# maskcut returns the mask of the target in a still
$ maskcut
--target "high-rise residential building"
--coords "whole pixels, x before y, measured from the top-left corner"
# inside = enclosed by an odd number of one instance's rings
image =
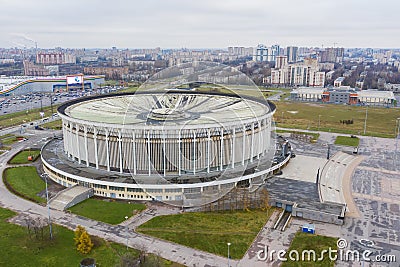
[[[287,57],[288,56],[276,56],[275,67],[276,69],[280,69],[287,65],[288,62]]]
[[[288,46],[286,49],[286,53],[288,61],[288,63],[293,63],[297,62],[298,58],[298,47],[292,46]]]
[[[268,61],[272,61],[275,62],[276,60],[276,56],[279,56],[280,54],[280,46],[277,44],[273,45],[271,47],[270,59],[272,59]]]
[[[320,87],[325,85],[325,72],[319,71],[317,59],[307,59],[303,62],[299,62],[285,65],[281,68],[271,70],[271,84],[277,85],[296,86],[301,86]]]
[[[259,44],[255,50],[255,55],[253,56],[253,60],[259,62],[275,62],[276,58],[276,56],[280,55],[280,46],[278,45],[274,45],[271,47],[266,47],[265,45],[261,44]]]
[[[73,55],[68,54],[61,52],[38,52],[36,56],[36,63],[39,64],[48,65],[67,64],[72,63],[72,64],[76,63],[76,57]]]
[[[129,67],[84,67],[84,72],[85,74],[94,75],[104,75],[108,79],[120,79],[125,78],[128,74]]]
[[[253,60],[257,62],[267,62],[268,60],[269,48],[262,44],[260,44],[256,47],[255,51],[255,55],[253,56]]]
[[[288,72],[286,68],[283,68],[279,69],[272,69],[271,72],[271,78],[270,80],[271,84],[276,85],[288,85],[287,76],[288,78]]]
[[[228,47],[228,54],[230,55],[245,56],[249,56],[253,55],[253,47]]]
[[[320,52],[319,56],[320,60],[320,62],[328,62],[339,63],[343,61],[344,53],[344,48],[326,48],[325,50]]]
[[[28,61],[24,60],[26,61],[23,61],[24,69],[24,75],[27,76],[48,76],[50,73],[49,69],[47,69],[42,65],[37,65],[32,62]]]

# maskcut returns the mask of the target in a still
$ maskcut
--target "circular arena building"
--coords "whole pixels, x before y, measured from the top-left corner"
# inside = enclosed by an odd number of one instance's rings
[[[92,97],[74,100],[59,107],[58,112],[62,120],[63,137],[51,141],[42,148],[42,156],[44,169],[51,179],[67,187],[77,184],[93,188],[95,195],[125,199],[153,199],[172,202],[187,206],[197,205],[217,199],[239,183],[245,183],[248,187],[255,183],[261,184],[266,176],[286,162],[270,167],[275,150],[275,142],[272,137],[273,130],[272,117],[275,111],[274,105],[257,96],[241,95],[211,90],[205,91],[197,84],[198,89],[170,87],[170,82],[161,90],[142,90],[133,94],[118,94]],[[146,87],[155,88],[153,84]]]
[[[108,171],[127,172],[136,175],[146,175],[159,174],[166,177],[184,174],[188,176],[204,173],[219,172],[260,159],[270,148],[271,117],[273,112],[263,103],[231,96],[198,94],[199,93],[165,93],[163,94],[144,94],[111,96],[73,102],[60,107],[59,112],[63,122],[64,152],[72,159],[83,164]]]

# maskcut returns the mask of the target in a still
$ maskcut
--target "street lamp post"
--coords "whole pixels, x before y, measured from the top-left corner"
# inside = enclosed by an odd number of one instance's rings
[[[368,112],[368,104],[366,107],[366,111],[364,125],[364,136],[366,133],[367,122]]]
[[[128,226],[126,222],[126,247],[128,251]],[[128,216],[125,216],[125,220],[129,219],[128,218]]]
[[[230,247],[231,243],[228,242],[227,244],[228,246],[228,267],[230,267]]]
[[[396,170],[396,165],[398,149],[398,141],[400,137],[400,117],[396,119],[395,138],[396,138],[395,151],[393,158],[393,159],[394,170]]]
[[[45,174],[43,175],[45,179],[46,189],[46,198],[48,213],[49,226],[50,234],[50,239],[53,239],[52,228],[50,212],[49,202],[48,189],[47,174]]]

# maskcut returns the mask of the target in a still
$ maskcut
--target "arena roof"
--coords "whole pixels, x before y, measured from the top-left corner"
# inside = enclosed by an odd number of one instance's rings
[[[151,94],[142,94],[113,96],[91,99],[75,103],[65,108],[64,114],[72,118],[89,122],[113,124],[124,125],[128,124],[147,125],[151,124],[160,125],[193,125],[216,124],[222,124],[261,117],[270,112],[268,104],[232,96],[189,93],[171,93],[163,94],[153,93]]]

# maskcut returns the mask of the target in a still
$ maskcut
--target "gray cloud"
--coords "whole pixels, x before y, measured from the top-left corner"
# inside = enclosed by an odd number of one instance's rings
[[[259,43],[271,44],[276,43],[283,45],[330,46],[335,42],[347,47],[400,47],[400,21],[395,13],[400,7],[400,2],[392,0],[371,1],[355,0],[305,0],[301,1],[293,0],[268,1],[262,0],[218,0],[187,1],[181,0],[159,1],[155,0],[137,1],[112,0],[114,1],[76,0],[63,1],[41,0],[34,1],[12,0],[0,0],[1,5],[0,28],[0,47],[9,47],[21,42],[22,38],[15,36],[24,36],[38,42],[39,47],[108,47],[112,46],[133,48],[138,47],[151,47],[160,46],[164,48],[195,47],[226,47],[230,45],[254,46]],[[33,43],[25,40],[27,47]]]

